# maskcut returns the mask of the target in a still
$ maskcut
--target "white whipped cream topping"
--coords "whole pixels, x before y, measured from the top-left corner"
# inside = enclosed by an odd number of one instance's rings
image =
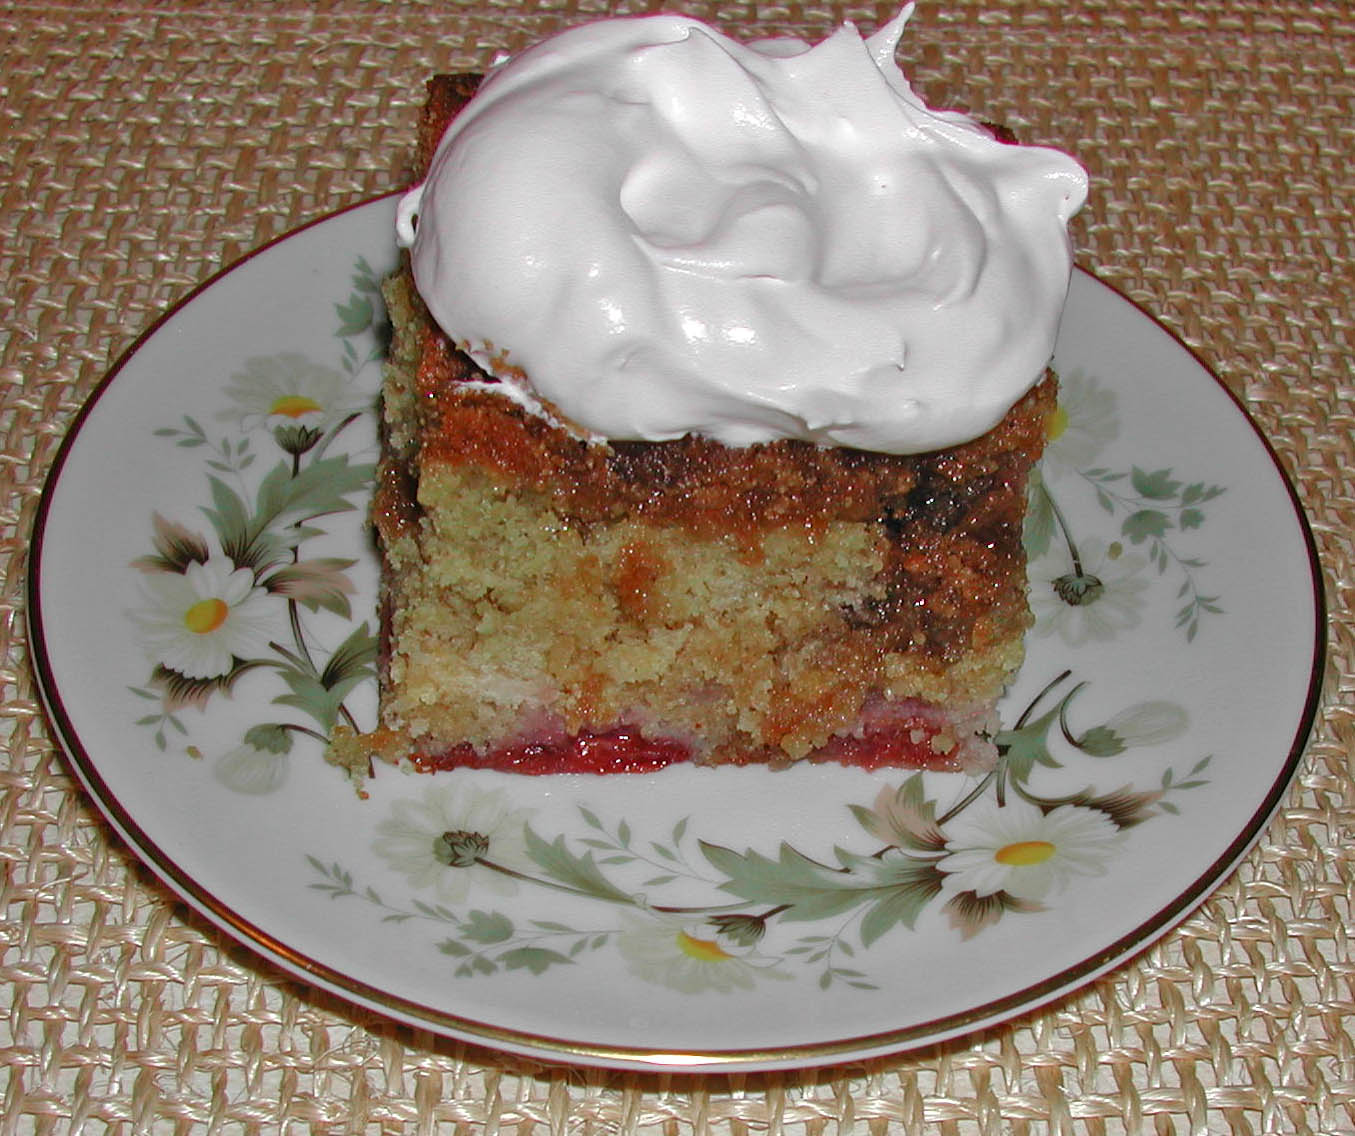
[[[911,6],[866,40],[848,23],[815,47],[784,39],[745,45],[681,15],[613,19],[568,30],[495,67],[442,139],[425,182],[401,200],[397,226],[421,293],[438,324],[502,382],[492,386],[537,411],[543,401],[596,438],[661,441],[696,432],[735,446],[786,437],[901,454],[966,442],[991,428],[1040,376],[1051,355],[1072,266],[1066,223],[1086,197],[1086,174],[1069,156],[1046,148],[1004,145],[964,115],[926,109],[893,60]]]

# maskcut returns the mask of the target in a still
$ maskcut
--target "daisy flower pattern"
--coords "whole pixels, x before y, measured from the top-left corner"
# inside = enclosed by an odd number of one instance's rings
[[[143,704],[134,724],[148,728],[161,752],[179,740],[193,757],[213,752],[212,772],[221,785],[253,796],[276,790],[288,773],[291,745],[302,738],[305,749],[328,744],[337,729],[359,730],[348,697],[375,674],[378,645],[372,622],[352,618],[356,558],[313,554],[317,543],[334,533],[330,520],[365,508],[373,476],[371,398],[362,394],[381,358],[384,311],[377,302],[380,281],[360,257],[348,302],[333,305],[341,317],[336,366],[318,364],[299,351],[235,358],[210,386],[215,403],[151,431],[196,467],[206,484],[197,508],[187,514],[152,510],[149,552],[130,562],[143,579],[140,609],[126,612],[153,665],[143,684],[127,688]],[[206,745],[192,739],[214,726],[218,704],[246,673],[274,688],[265,720],[249,723],[236,748],[214,737]],[[206,720],[192,727],[179,716],[188,707],[205,713]],[[204,425],[213,420],[231,424],[220,430]]]
[[[1205,525],[1210,504],[1224,493],[1226,488],[1202,479],[1194,480],[1170,466],[1149,463],[1107,464],[1104,455],[1119,438],[1121,432],[1116,391],[1077,369],[1061,374],[1059,403],[1049,423],[1043,459],[1030,476],[1023,540],[1032,568],[1032,606],[1044,620],[1044,631],[1057,630],[1070,645],[1106,640],[1139,624],[1140,596],[1148,582],[1130,578],[1149,565],[1157,576],[1178,575],[1174,621],[1189,643],[1199,632],[1202,621],[1225,610],[1221,597],[1201,586],[1207,563],[1189,549],[1194,533]],[[1081,534],[1087,515],[1069,511],[1069,503],[1089,494],[1116,535],[1106,543]],[[1037,562],[1054,554],[1056,548],[1067,556],[1052,574]],[[1126,545],[1140,554],[1121,558]]]
[[[237,422],[242,429],[300,427],[321,432],[360,408],[360,400],[355,397],[351,380],[341,372],[314,362],[297,353],[283,353],[278,355],[253,357],[245,361],[245,369],[232,375],[225,391],[234,405],[219,414],[222,419]]]
[[[474,861],[478,858],[515,871],[531,865],[525,848],[524,829],[534,810],[510,807],[503,791],[461,790],[452,784],[436,785],[421,797],[394,802],[390,814],[377,824],[373,850],[415,888],[434,890],[443,902],[463,902],[473,887],[483,887],[502,896],[517,892],[516,880]]]
[[[1016,798],[1002,807],[989,799],[950,824],[945,857],[936,864],[943,876],[942,889],[951,893],[970,892],[981,898],[1003,893],[1018,899],[1039,902],[1074,876],[1101,875],[1110,852],[1119,840],[1119,829],[1102,810],[1064,804],[1047,813],[1034,805]]]
[[[215,401],[153,428],[153,435],[192,459],[206,486],[194,509],[179,502],[152,510],[148,549],[129,563],[141,578],[139,609],[126,612],[153,665],[127,696],[158,749],[204,760],[191,773],[239,809],[284,791],[308,792],[306,765],[319,751],[353,781],[370,812],[357,830],[332,832],[307,860],[315,892],[367,910],[401,936],[434,927],[429,944],[449,980],[522,982],[594,959],[608,979],[708,1001],[790,979],[796,990],[879,990],[864,956],[890,936],[934,930],[930,909],[966,942],[1012,915],[1026,918],[1078,878],[1108,873],[1126,835],[1159,816],[1180,815],[1182,795],[1206,784],[1211,756],[1179,752],[1190,723],[1184,707],[1133,686],[1108,706],[1078,695],[1098,680],[1067,669],[1048,677],[1022,713],[984,723],[988,765],[956,786],[954,773],[915,771],[833,818],[831,855],[732,827],[707,832],[697,804],[655,831],[594,801],[547,809],[535,786],[482,780],[475,770],[449,771],[369,792],[362,786],[387,770],[368,752],[349,760],[335,743],[362,734],[380,661],[380,627],[362,589],[366,568],[336,536],[369,507],[376,425],[362,375],[382,358],[379,281],[361,260],[347,303],[338,303],[340,352],[328,367],[298,351],[234,358],[211,387]],[[1074,646],[1101,644],[1162,610],[1153,583],[1171,570],[1185,576],[1177,624],[1189,630],[1215,600],[1193,586],[1202,562],[1172,544],[1203,524],[1205,506],[1224,490],[1155,466],[1098,468],[1120,433],[1115,393],[1074,371],[1064,377],[1062,405],[1049,426],[1049,480],[1032,476],[1026,543],[1037,632]],[[1129,749],[1169,745],[1175,750],[1146,786],[1099,771]],[[1067,750],[1085,759],[1059,774]],[[537,822],[549,813],[562,826],[543,831]],[[1072,787],[1073,769],[1098,771]],[[334,855],[361,857],[353,872]],[[1098,521],[1105,540],[1081,532]]]
[[[132,613],[150,658],[188,679],[213,679],[230,673],[236,659],[249,659],[267,650],[272,616],[265,592],[257,586],[252,572],[219,555],[188,563],[183,572],[160,572],[147,575],[145,583],[148,606]]]
[[[1059,403],[1049,425],[1045,461],[1074,470],[1091,465],[1097,458],[1103,447],[1119,435],[1119,426],[1116,397],[1114,392],[1079,370],[1060,375]]]
[[[699,837],[684,816],[667,834],[645,835],[625,818],[610,821],[592,807],[578,806],[584,829],[542,834],[502,794],[437,784],[424,797],[398,802],[379,827],[374,851],[418,888],[436,889],[445,902],[464,903],[474,887],[521,888],[503,908],[455,909],[414,900],[400,908],[381,898],[385,888],[362,886],[342,864],[309,855],[318,890],[379,908],[383,920],[436,922],[444,936],[436,945],[460,979],[511,971],[538,974],[575,963],[588,953],[609,951],[637,981],[686,995],[748,991],[765,979],[793,980],[816,969],[818,989],[880,990],[856,958],[892,932],[920,929],[917,920],[933,904],[966,942],[1013,913],[1028,915],[1046,910],[1046,899],[1076,878],[1108,873],[1128,833],[1160,814],[1179,815],[1179,795],[1209,783],[1203,776],[1211,757],[1162,772],[1149,789],[1122,783],[1108,790],[1086,782],[1079,792],[1046,797],[1031,782],[1032,771],[1062,769],[1056,750],[1069,749],[1105,762],[1132,748],[1173,742],[1189,722],[1183,708],[1161,699],[1139,701],[1086,722],[1073,705],[1086,686],[1065,670],[1036,695],[1010,728],[994,735],[998,765],[991,773],[958,787],[948,774],[915,772],[900,784],[881,787],[872,805],[849,806],[870,844],[860,849],[835,841],[831,860],[807,855],[784,839],[774,851],[726,845]],[[536,890],[579,911],[525,909]],[[249,740],[266,749],[278,740],[257,730]]]
[[[708,991],[725,992],[752,988],[759,978],[784,979],[790,977],[776,969],[775,960],[762,958],[752,949],[738,946],[730,936],[723,936],[705,922],[687,920],[669,913],[625,913],[617,941],[618,949],[631,972],[642,980],[687,994]]]
[[[1030,601],[1038,634],[1057,634],[1071,647],[1106,641],[1138,625],[1147,599],[1148,581],[1142,573],[1148,563],[1144,557],[1128,550],[1119,542],[1107,543],[1094,537],[1084,541],[1078,562],[1073,564],[1056,552],[1030,565]]]

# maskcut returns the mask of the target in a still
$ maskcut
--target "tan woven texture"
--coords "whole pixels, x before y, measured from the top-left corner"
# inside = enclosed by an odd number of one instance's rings
[[[1296,482],[1315,529],[1329,588],[1332,644],[1325,707],[1297,780],[1259,846],[1192,919],[1133,962],[1052,1008],[966,1041],[869,1065],[749,1077],[663,1078],[536,1067],[388,1024],[288,980],[178,905],[132,857],[83,797],[44,727],[25,650],[22,592],[28,534],[44,475],[78,406],[137,333],[215,269],[301,222],[402,183],[421,81],[430,70],[472,67],[573,21],[628,9],[592,0],[542,0],[538,7],[479,2],[113,0],[101,9],[72,1],[0,8],[0,399],[0,528],[4,766],[0,773],[0,982],[0,1132],[883,1133],[1355,1132],[1355,955],[1349,935],[1355,819],[1352,589],[1355,581],[1352,311],[1355,307],[1355,8],[1346,0],[928,0],[905,48],[905,61],[930,101],[960,106],[1077,153],[1093,172],[1093,200],[1075,227],[1080,261],[1174,329],[1244,399]],[[874,28],[888,8],[699,2],[687,10],[735,30],[821,35],[846,16]]]

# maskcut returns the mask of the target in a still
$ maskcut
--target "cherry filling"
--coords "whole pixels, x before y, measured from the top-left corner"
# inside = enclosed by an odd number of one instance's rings
[[[617,730],[603,733],[589,733],[553,738],[547,741],[509,744],[481,753],[469,744],[462,744],[436,754],[416,754],[411,760],[415,768],[424,773],[457,768],[487,769],[533,775],[568,773],[593,773],[602,774],[651,772],[674,763],[691,759],[691,748],[673,738],[651,739],[633,731]]]
[[[552,737],[541,742],[518,742],[479,752],[467,743],[437,753],[416,755],[410,760],[417,770],[428,773],[457,768],[487,769],[531,775],[579,773],[607,774],[651,772],[693,758],[690,746],[674,738],[650,738],[634,730],[621,729],[604,732]],[[810,760],[839,763],[869,770],[891,767],[947,771],[959,768],[958,745],[937,747],[934,740],[947,725],[936,712],[924,710],[915,713],[890,715],[889,721],[870,726],[859,736],[837,738],[811,756]]]

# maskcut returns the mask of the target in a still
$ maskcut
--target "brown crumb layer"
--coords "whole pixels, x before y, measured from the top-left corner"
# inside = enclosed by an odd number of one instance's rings
[[[1027,472],[1041,454],[1057,388],[1050,376],[1024,397],[993,431],[966,445],[920,455],[888,455],[788,440],[734,449],[698,436],[660,443],[590,444],[488,389],[464,385],[481,374],[469,359],[430,331],[406,409],[417,417],[419,470],[461,469],[496,491],[541,496],[559,525],[585,530],[629,518],[705,541],[735,541],[752,562],[769,532],[797,531],[809,542],[833,523],[874,525],[888,550],[876,593],[862,597],[843,617],[883,652],[909,651],[947,662],[974,648],[980,619],[995,610],[1025,607],[1024,556],[1021,541]],[[398,513],[392,508],[386,512],[388,528]]]

